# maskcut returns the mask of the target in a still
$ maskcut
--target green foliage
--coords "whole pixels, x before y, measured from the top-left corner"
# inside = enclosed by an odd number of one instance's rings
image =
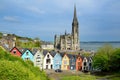
[[[120,71],[120,49],[115,49],[115,51],[114,51],[112,56],[111,57],[111,64],[113,64],[109,67],[114,71]]]
[[[0,39],[1,39],[3,34],[0,32]]]
[[[24,48],[31,48],[36,47],[40,47],[41,43],[40,45],[40,41],[35,41],[37,42],[31,41],[23,42],[18,39],[16,41],[16,46]]]
[[[96,80],[96,77],[94,76],[88,75],[84,75],[82,74],[78,76],[65,76],[60,80]]]
[[[34,41],[34,46],[36,47],[40,47],[41,45],[40,41],[36,41],[35,43]]]
[[[120,60],[120,49],[116,50],[117,49],[111,48],[113,47],[109,45],[105,45],[99,49],[93,59],[93,66],[95,69],[99,69],[103,71],[113,71],[115,67],[116,70],[120,70],[119,67],[120,69],[120,64],[119,66]],[[115,63],[117,64],[114,64]]]
[[[37,67],[34,67],[32,62],[30,61],[26,61],[26,62],[21,59],[21,58],[13,56],[9,53],[4,51],[0,48],[0,80],[49,80],[45,72],[43,71],[39,71],[41,70]]]
[[[92,54],[86,52],[86,53],[81,54],[86,57],[88,57]]]

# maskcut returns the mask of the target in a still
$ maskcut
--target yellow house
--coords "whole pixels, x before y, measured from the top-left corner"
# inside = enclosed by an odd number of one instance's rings
[[[69,55],[65,54],[62,59],[62,63],[61,70],[69,70],[70,62],[68,61],[70,61],[68,56]]]

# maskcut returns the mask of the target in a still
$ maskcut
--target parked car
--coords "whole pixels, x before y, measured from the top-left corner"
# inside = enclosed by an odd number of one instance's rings
[[[60,69],[56,69],[55,72],[62,72],[62,70]]]

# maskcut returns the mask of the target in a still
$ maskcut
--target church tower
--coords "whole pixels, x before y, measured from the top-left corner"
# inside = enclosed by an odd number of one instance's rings
[[[80,50],[80,46],[79,37],[79,25],[76,12],[76,6],[74,6],[74,13],[72,25],[72,31],[69,35],[69,33],[66,33],[66,30],[64,35],[57,36],[56,34],[54,38],[55,38],[54,42],[54,46],[57,51],[57,49],[60,50],[64,51],[65,49],[65,51],[68,50],[73,50],[77,51]]]
[[[72,31],[73,41],[73,45],[72,46],[74,50],[79,50],[80,49],[79,38],[79,24],[77,18],[76,10],[76,6],[74,4],[74,15],[72,25]]]

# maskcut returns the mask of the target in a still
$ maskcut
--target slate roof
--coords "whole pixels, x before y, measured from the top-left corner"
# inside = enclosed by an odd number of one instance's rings
[[[34,48],[32,51],[33,54],[35,55],[37,53],[38,49]]]
[[[76,55],[72,54],[67,54],[70,59],[72,58],[76,58]]]
[[[43,50],[43,54],[44,56],[49,52],[47,50]]]
[[[48,52],[49,52],[52,57],[54,57],[56,53],[55,51],[51,51],[43,50],[43,54],[45,57]]]
[[[59,54],[63,57],[65,53],[61,53]]]
[[[56,53],[55,51],[51,51],[50,53],[52,57],[54,57]]]
[[[28,50],[29,50],[32,55],[34,55],[31,50],[30,50],[26,48],[24,48],[21,56]]]

